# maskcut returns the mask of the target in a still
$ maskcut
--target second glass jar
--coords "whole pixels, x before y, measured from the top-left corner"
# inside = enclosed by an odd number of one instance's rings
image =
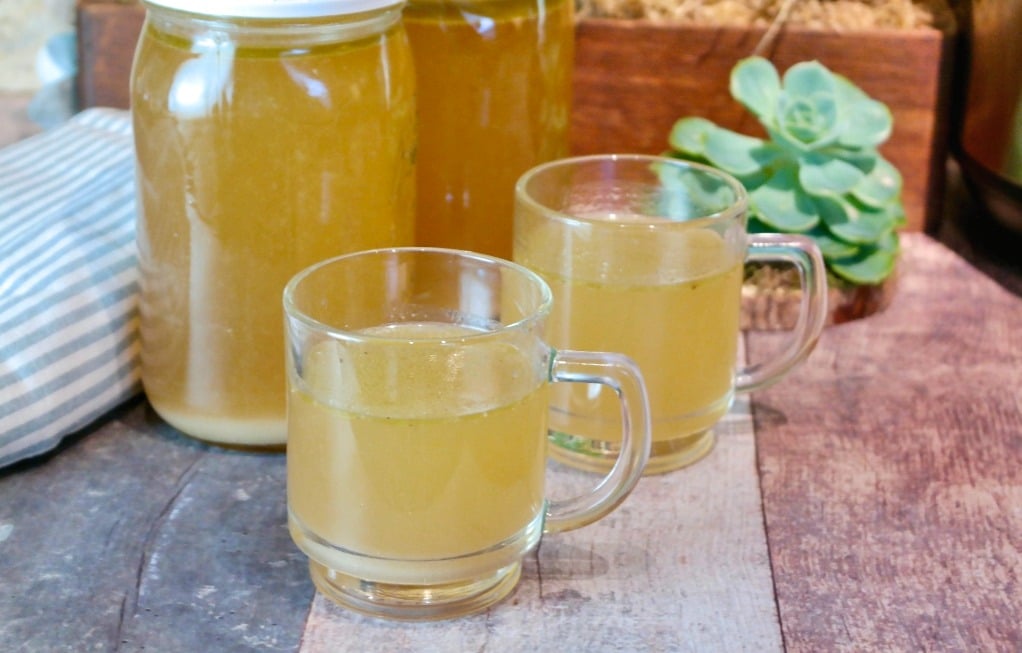
[[[532,166],[567,155],[574,48],[574,16],[572,0],[411,0],[404,9],[404,21],[412,45],[417,77],[419,128],[416,240],[419,245],[460,248],[506,258],[511,258],[513,191],[517,178]]]

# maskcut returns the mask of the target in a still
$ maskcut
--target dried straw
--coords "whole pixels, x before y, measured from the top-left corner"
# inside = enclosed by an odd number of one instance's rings
[[[784,24],[842,31],[864,29],[915,29],[935,26],[943,13],[947,11],[946,4],[937,0],[580,0],[580,16],[634,19],[644,19],[656,22],[679,22],[698,25],[770,27]]]

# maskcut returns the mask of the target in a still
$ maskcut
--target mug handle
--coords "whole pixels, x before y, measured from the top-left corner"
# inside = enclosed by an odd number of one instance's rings
[[[649,458],[652,439],[648,396],[643,378],[637,364],[630,358],[622,354],[568,350],[553,351],[548,376],[554,382],[597,383],[611,387],[621,402],[622,428],[621,445],[617,460],[605,477],[588,493],[568,499],[548,501],[544,527],[546,533],[561,532],[578,528],[598,520],[616,508],[630,493],[641,477]]]
[[[798,271],[802,290],[799,316],[786,348],[770,361],[755,363],[741,368],[737,371],[735,386],[737,392],[749,392],[772,385],[810,354],[821,333],[827,317],[827,289],[825,265],[819,248],[810,237],[795,234],[759,233],[749,235],[749,250],[746,261],[785,261],[794,264]]]

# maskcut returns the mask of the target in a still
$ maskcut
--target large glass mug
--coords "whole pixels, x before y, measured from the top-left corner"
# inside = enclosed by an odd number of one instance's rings
[[[142,380],[150,403],[165,420],[185,433],[209,441],[242,446],[281,445],[285,440],[285,385],[280,294],[291,275],[318,260],[359,249],[410,244],[413,238],[415,122],[413,67],[398,0],[145,0],[147,15],[136,52],[132,74],[132,111],[137,158]]]
[[[310,558],[310,573],[318,589],[340,605],[371,615],[408,620],[447,618],[480,610],[507,596],[519,579],[521,559],[544,533],[576,528],[602,517],[620,503],[640,479],[649,449],[648,403],[640,374],[632,361],[618,354],[551,350],[541,336],[552,300],[548,286],[532,272],[510,262],[468,252],[437,249],[397,248],[356,253],[329,260],[297,274],[284,293],[289,381],[287,475],[289,527],[294,541]],[[544,497],[549,386],[600,383],[620,397],[617,420],[621,454],[603,482],[577,498],[547,502]]]
[[[416,241],[417,245],[460,248],[510,259],[511,253],[513,198],[510,192],[519,176],[534,165],[568,155],[574,40],[573,0],[409,0],[403,15],[415,58],[420,136],[418,152]]]
[[[555,299],[547,336],[555,347],[620,351],[635,359],[643,373],[650,396],[653,424],[653,447],[646,473],[664,472],[692,463],[710,451],[714,441],[713,426],[727,411],[736,392],[751,391],[777,381],[812,350],[826,317],[826,277],[820,252],[807,236],[746,233],[747,194],[738,180],[716,169],[675,159],[641,155],[598,155],[561,160],[536,167],[522,177],[516,187],[514,260],[536,271],[551,286]],[[788,261],[798,266],[803,286],[800,317],[788,346],[771,360],[736,369],[741,287],[746,260]],[[618,445],[612,428],[614,400],[599,386],[554,387],[551,398],[551,455],[566,464],[589,469],[602,469],[615,457]]]

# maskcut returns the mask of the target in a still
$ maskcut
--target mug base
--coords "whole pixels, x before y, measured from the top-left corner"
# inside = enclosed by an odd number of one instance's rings
[[[604,473],[611,468],[617,459],[620,447],[618,443],[595,440],[552,430],[549,435],[549,455],[556,461],[571,467],[587,471]],[[716,440],[713,429],[707,429],[696,433],[668,440],[654,441],[651,447],[650,456],[643,473],[647,476],[665,473],[686,467],[702,459],[712,450]]]
[[[483,611],[507,597],[517,585],[521,574],[521,562],[516,562],[484,577],[449,583],[428,585],[395,584],[364,580],[332,569],[310,559],[310,575],[316,588],[325,596],[342,607],[372,617],[406,621],[429,621],[456,618]]]

